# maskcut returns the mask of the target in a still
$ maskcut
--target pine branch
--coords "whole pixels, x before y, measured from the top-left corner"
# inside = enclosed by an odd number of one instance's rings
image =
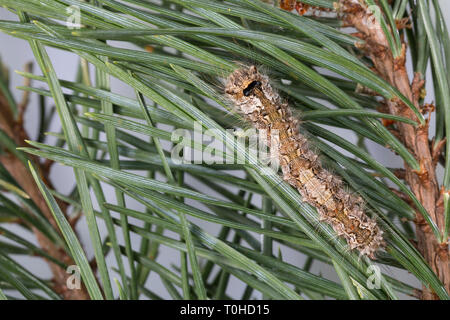
[[[395,57],[390,47],[388,36],[382,27],[378,19],[374,19],[374,14],[370,12],[366,6],[357,1],[343,0],[339,4],[338,9],[345,24],[354,27],[358,30],[358,36],[366,42],[359,47],[373,62],[375,71],[408,98],[418,108],[424,113],[428,112],[426,106],[421,104],[424,74],[416,73],[411,84],[406,69],[406,45],[403,41],[400,55]],[[405,179],[413,192],[423,205],[440,230],[444,230],[445,223],[444,219],[443,196],[444,191],[440,192],[436,174],[435,152],[429,141],[429,119],[425,124],[415,127],[405,123],[396,122],[395,126],[402,141],[412,153],[420,164],[420,171],[415,170],[405,163]],[[446,287],[448,293],[450,290],[450,264],[447,238],[440,242],[433,233],[421,214],[417,211],[415,222],[419,250]],[[411,109],[397,99],[385,100],[390,114],[406,117],[412,120],[418,119]],[[436,295],[424,285],[422,299],[437,299]],[[390,33],[398,31],[390,29]]]
[[[10,150],[6,149],[2,146],[2,152],[0,155],[0,162],[41,211],[56,231],[60,231],[53,216],[39,190],[29,170],[23,160]],[[3,130],[10,139],[14,142],[17,147],[22,147],[26,145],[25,141],[29,140],[28,135],[24,127],[23,114],[28,103],[28,97],[25,98],[20,105],[20,113],[17,120],[14,118],[11,107],[8,103],[4,95],[0,91],[0,130]],[[52,272],[54,290],[65,299],[72,300],[85,300],[90,298],[84,286],[79,290],[67,290],[67,281],[70,274],[60,266],[45,258]],[[31,226],[38,242],[42,249],[53,258],[67,265],[73,265],[75,264],[71,257],[64,250],[36,228]],[[49,170],[43,169],[38,158],[30,156],[30,160],[38,167],[43,180],[52,188],[49,176]],[[65,212],[67,208],[66,203],[60,201],[59,205]]]

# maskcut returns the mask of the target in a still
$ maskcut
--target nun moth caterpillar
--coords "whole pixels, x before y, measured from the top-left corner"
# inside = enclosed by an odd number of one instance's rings
[[[259,73],[255,65],[235,70],[227,79],[225,89],[226,95],[233,103],[239,112],[258,130],[265,130],[267,134],[266,142],[270,148],[275,148],[278,159],[282,169],[283,179],[298,190],[304,200],[318,209],[320,220],[331,224],[338,235],[344,237],[351,249],[356,249],[362,254],[375,260],[375,253],[384,243],[381,230],[374,219],[368,217],[364,211],[365,204],[362,198],[346,191],[345,186],[341,179],[323,167],[316,153],[309,148],[307,138],[299,132],[298,121],[293,116],[287,103],[282,101],[277,92],[272,89],[268,77]],[[277,139],[273,138],[274,132],[278,134]]]

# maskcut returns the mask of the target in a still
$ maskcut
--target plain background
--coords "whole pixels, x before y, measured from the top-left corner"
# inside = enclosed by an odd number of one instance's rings
[[[23,83],[23,78],[16,74],[13,70],[23,70],[24,63],[35,60],[27,42],[4,34],[0,32],[0,56],[3,62],[10,70],[10,86],[17,101],[21,99],[21,92],[15,88]],[[77,56],[57,49],[47,48],[50,57],[60,79],[73,81],[76,73],[77,63]],[[64,166],[54,165],[51,176],[58,191],[67,192],[72,189],[74,181],[72,170]],[[27,110],[25,120],[26,126],[31,139],[36,139],[37,121],[39,117],[37,95],[32,93],[30,103]],[[47,264],[38,258],[26,257],[16,257],[21,264],[41,277],[46,278],[51,276]],[[402,166],[402,161],[386,149],[376,145],[368,144],[371,154],[375,156],[378,161],[389,166]],[[177,251],[161,246],[158,262],[169,268],[173,265],[179,265],[179,255]],[[86,222],[83,218],[78,224],[77,228],[88,257],[92,257],[93,253],[90,243]],[[151,273],[147,286],[164,298],[171,298],[155,273]],[[305,258],[288,248],[282,247],[283,259],[288,262],[298,266],[303,266]],[[339,280],[331,267],[320,263],[314,263],[311,271],[337,281]],[[397,270],[382,268],[390,276],[397,277],[415,286],[420,286],[419,282],[411,275]],[[112,79],[112,91],[135,99],[134,91],[116,79]],[[243,291],[244,285],[239,281],[232,278],[227,293],[234,298],[239,298]],[[210,233],[216,236],[219,229],[216,225],[205,223],[196,219],[190,219]],[[448,25],[450,25],[450,0],[439,0],[440,4]],[[1,7],[0,12],[0,20],[16,20],[16,16]],[[104,191],[109,202],[115,203],[114,191],[109,186],[105,186]],[[23,233],[21,229],[12,225],[12,228],[30,241],[36,243],[33,235]],[[341,130],[337,132],[350,141],[355,142],[355,136],[347,131]],[[143,206],[127,199],[128,207],[138,210],[143,210]],[[139,250],[140,237],[132,236],[133,250]],[[433,88],[427,83],[427,102],[432,102]],[[108,265],[115,266],[115,259],[111,253],[107,258]],[[49,131],[59,131],[59,125],[55,120]],[[102,234],[106,234],[103,221],[99,220],[99,227]],[[187,181],[201,190],[202,185],[191,179]],[[111,278],[119,278],[118,274],[110,269]],[[42,74],[36,64],[33,72],[37,74]],[[35,82],[33,86],[44,87],[42,83]],[[260,199],[254,198],[255,204],[260,204]],[[53,101],[47,98],[47,104],[52,105]],[[252,298],[260,298],[260,294],[254,294]],[[116,234],[122,239],[121,233],[119,229]],[[274,247],[274,254],[278,251],[278,247]],[[127,264],[124,260],[127,270]],[[219,197],[220,195],[212,194]],[[166,235],[171,236],[168,232]]]

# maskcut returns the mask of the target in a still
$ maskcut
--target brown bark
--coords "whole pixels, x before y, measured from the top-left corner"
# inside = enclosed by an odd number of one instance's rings
[[[415,74],[413,81],[410,83],[405,64],[406,60],[406,47],[403,43],[401,57],[394,58],[385,35],[380,26],[373,18],[371,13],[357,1],[347,0],[342,0],[338,8],[346,25],[356,28],[360,37],[365,41],[365,45],[360,48],[372,61],[378,74],[396,88],[418,108],[424,113],[430,111],[428,106],[419,106],[421,92],[424,82],[421,74]],[[444,227],[444,218],[442,197],[436,175],[436,151],[429,142],[428,122],[424,125],[415,127],[411,125],[397,122],[395,124],[400,138],[408,149],[415,157],[420,165],[420,171],[415,171],[405,163],[405,179],[412,191],[427,211],[441,231]],[[433,270],[445,286],[446,290],[450,293],[450,272],[448,238],[443,243],[439,243],[432,231],[418,211],[415,219],[417,238],[417,247]],[[417,121],[417,118],[413,111],[398,99],[391,99],[385,102],[389,113],[405,117]],[[425,286],[421,298],[426,299],[438,299],[435,293]]]
[[[41,211],[56,230],[59,230],[51,212],[40,192],[30,172],[24,163],[12,153],[7,150],[2,150],[0,157],[0,162],[17,182]],[[27,101],[26,97],[19,106],[20,115],[17,121],[13,117],[11,110],[4,96],[0,92],[0,129],[4,131],[18,146],[25,146],[24,140],[29,138],[23,126],[23,114]],[[53,277],[54,290],[68,300],[83,300],[90,299],[86,289],[83,285],[81,289],[68,289],[66,284],[67,280],[70,275],[64,269],[50,261],[46,260],[51,270]],[[35,228],[32,229],[41,248],[54,258],[68,265],[73,265],[75,264],[71,257],[61,248],[57,246],[49,239]],[[50,186],[52,186],[48,177],[49,170],[43,170],[38,159],[33,157],[29,157],[35,164],[41,175],[43,180]],[[65,203],[59,202],[61,208],[64,213],[67,207]]]

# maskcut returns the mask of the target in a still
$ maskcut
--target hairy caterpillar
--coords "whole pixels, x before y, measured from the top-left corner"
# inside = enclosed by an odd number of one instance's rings
[[[254,127],[259,130],[266,130],[268,138],[265,143],[272,144],[270,148],[275,148],[282,169],[283,179],[298,190],[304,200],[318,209],[320,216],[320,220],[331,224],[338,235],[345,238],[350,248],[359,250],[360,254],[374,259],[376,251],[384,245],[382,233],[375,220],[367,216],[364,211],[365,204],[362,198],[354,195],[345,190],[345,186],[340,178],[323,168],[317,154],[310,149],[306,137],[299,132],[298,121],[292,115],[287,103],[283,102],[277,92],[272,89],[268,77],[259,73],[255,65],[235,70],[227,79],[225,87],[225,93],[235,106]],[[279,133],[277,140],[272,137],[275,132]]]

